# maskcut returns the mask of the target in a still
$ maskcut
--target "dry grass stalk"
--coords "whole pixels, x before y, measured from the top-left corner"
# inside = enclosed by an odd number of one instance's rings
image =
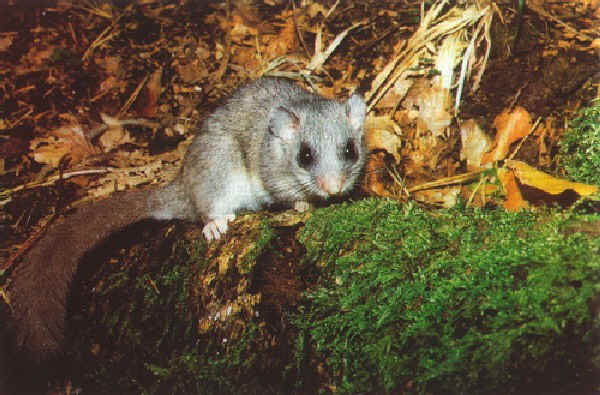
[[[369,111],[380,100],[395,82],[402,78],[406,78],[411,75],[422,75],[426,72],[412,70],[419,64],[419,60],[432,51],[438,41],[443,37],[462,31],[467,27],[472,25],[491,12],[491,8],[489,5],[481,9],[477,5],[472,5],[465,9],[454,7],[444,14],[440,15],[449,0],[442,0],[436,2],[422,18],[420,26],[410,39],[403,45],[395,45],[399,49],[397,54],[374,79],[371,89],[366,95]],[[476,32],[481,34],[481,28]],[[468,75],[465,70],[464,76]]]

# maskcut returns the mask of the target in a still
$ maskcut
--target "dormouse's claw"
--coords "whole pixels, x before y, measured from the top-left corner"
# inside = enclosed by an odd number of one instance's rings
[[[208,222],[203,228],[202,232],[204,236],[207,241],[211,241],[219,238],[219,235],[215,225],[213,222]]]
[[[217,240],[228,231],[228,222],[234,220],[236,215],[230,214],[222,217],[216,218],[211,221],[207,222],[203,228],[202,232],[207,241]]]

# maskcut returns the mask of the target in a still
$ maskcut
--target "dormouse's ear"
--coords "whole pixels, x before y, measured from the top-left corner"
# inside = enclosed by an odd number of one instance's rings
[[[296,133],[299,127],[300,121],[296,114],[283,106],[279,106],[271,109],[269,115],[268,130],[273,135],[287,140],[291,139]]]
[[[351,127],[356,130],[360,129],[363,125],[365,119],[366,113],[366,106],[365,102],[363,98],[360,94],[355,93],[348,99],[346,103],[347,115],[349,119]]]

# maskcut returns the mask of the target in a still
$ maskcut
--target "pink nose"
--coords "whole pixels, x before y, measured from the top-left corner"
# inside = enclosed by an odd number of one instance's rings
[[[335,195],[341,193],[345,179],[341,176],[324,175],[326,176],[317,176],[316,179],[318,187],[325,192],[330,195]]]

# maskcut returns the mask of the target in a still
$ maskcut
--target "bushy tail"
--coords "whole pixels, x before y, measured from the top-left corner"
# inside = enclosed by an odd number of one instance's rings
[[[119,192],[106,199],[80,207],[72,215],[68,215],[65,219],[51,225],[47,231],[24,256],[10,275],[9,294],[11,309],[11,317],[13,345],[17,353],[27,355],[32,362],[38,362],[53,356],[60,352],[63,345],[68,291],[80,260],[85,253],[96,246],[112,233],[126,226],[150,217],[152,197],[157,189]]]

